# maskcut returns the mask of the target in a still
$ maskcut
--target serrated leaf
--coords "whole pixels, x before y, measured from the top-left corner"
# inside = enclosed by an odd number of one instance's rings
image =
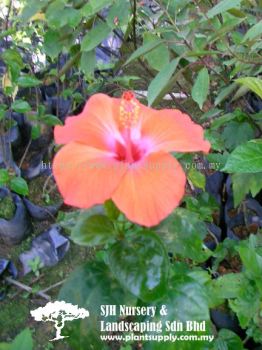
[[[155,101],[158,98],[162,95],[171,78],[175,71],[179,62],[180,58],[176,58],[163,68],[161,70],[151,82],[148,88],[148,105],[151,106]]]
[[[253,140],[239,146],[230,154],[228,158],[225,167],[221,170],[230,173],[255,173],[262,172],[262,143],[255,140]]]
[[[232,179],[233,186],[234,206],[237,207],[245,197],[245,196],[251,192],[252,196],[255,197],[259,192],[262,188],[262,172],[260,173],[255,173],[233,174]]]
[[[211,255],[211,252],[207,249],[203,249],[203,240],[207,234],[207,230],[206,226],[204,222],[200,220],[197,214],[191,211],[187,210],[183,208],[177,208],[173,214],[172,214],[157,227],[157,231],[158,231],[168,247],[168,251],[172,252],[175,256],[180,257],[192,259],[193,261],[200,262],[206,261]]]
[[[100,22],[100,23],[90,30],[84,37],[81,44],[81,51],[90,51],[94,49],[96,47],[110,34],[111,30],[111,29],[106,23],[102,22]]]
[[[262,272],[262,255],[258,254],[256,247],[253,246],[252,236],[250,236],[248,241],[242,241],[239,247],[237,247],[239,254],[245,268],[245,270],[252,279],[256,280],[257,278],[260,279]],[[256,240],[255,239],[255,244],[257,244]]]
[[[136,301],[131,298],[130,295],[126,295],[116,279],[114,279],[107,265],[103,262],[92,261],[85,264],[73,271],[63,286],[59,294],[59,299],[87,309],[90,313],[89,317],[85,319],[68,322],[63,330],[63,335],[69,335],[68,341],[71,348],[76,350],[99,349],[104,349],[104,343],[100,340],[101,330],[101,321],[118,321],[118,315],[114,315],[106,317],[102,315],[101,305],[135,305]]]
[[[241,338],[236,334],[230,330],[228,329],[221,329],[218,334],[217,338],[214,342],[214,349],[212,350],[244,350],[244,347]]]
[[[188,320],[193,321],[201,322],[205,321],[206,327],[206,331],[197,333],[198,332],[187,331],[187,336],[199,334],[211,334],[209,319],[208,301],[206,289],[194,279],[183,274],[174,274],[174,278],[171,278],[167,294],[160,302],[156,304],[157,310],[161,310],[161,306],[164,305],[168,311],[166,315],[161,315],[161,320],[164,325],[168,322],[171,323],[175,320],[179,320],[185,324]],[[184,341],[174,342],[169,341],[151,342],[145,342],[143,349],[147,350],[202,350],[206,348],[206,341],[199,341],[197,342],[188,339]],[[150,322],[155,321],[155,322],[159,321],[159,314],[152,319],[150,316]],[[163,327],[162,335],[167,335],[171,332]]]
[[[217,5],[216,5],[206,13],[208,18],[212,18],[217,15],[225,12],[232,8],[239,7],[241,3],[241,0],[229,0],[231,1],[225,0],[221,0],[223,1],[219,1]]]
[[[166,292],[168,272],[169,264],[166,251],[160,239],[155,233],[149,231],[145,231],[133,236],[128,240],[123,240],[114,244],[110,249],[108,259],[110,268],[121,285],[137,297],[138,297],[144,301],[151,301],[161,298]]]
[[[234,149],[236,147],[254,138],[255,137],[255,133],[254,129],[251,125],[251,124],[247,122],[243,122],[231,121],[226,126],[222,134],[223,139],[225,143],[226,148],[230,150],[230,151]]]
[[[89,216],[89,213],[84,213],[79,216],[78,221],[76,225],[73,229],[71,234],[72,240],[76,243],[80,245],[87,246],[93,246],[106,244],[112,242],[114,242],[115,238],[115,234],[114,227],[113,223],[104,215],[100,215],[96,214],[96,215]]]
[[[17,335],[13,342],[11,344],[10,350],[33,350],[33,343],[32,334],[29,328],[24,329],[19,335]]]
[[[198,75],[192,89],[192,97],[194,101],[198,104],[200,109],[202,109],[203,105],[207,98],[209,89],[209,77],[208,70],[205,68],[203,68],[198,74]]]
[[[261,98],[262,98],[262,79],[261,79],[254,77],[244,77],[246,78],[242,78],[236,79],[236,82],[243,85],[255,93]]]
[[[228,273],[216,279],[212,280],[211,289],[212,287],[212,295],[213,293],[215,299],[229,299],[238,297],[241,293],[243,289],[243,284],[246,280],[246,277],[241,273]]]

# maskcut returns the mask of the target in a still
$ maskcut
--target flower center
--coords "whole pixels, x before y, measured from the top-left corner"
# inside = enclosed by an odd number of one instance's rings
[[[121,126],[125,128],[130,129],[131,127],[136,125],[139,119],[139,105],[136,99],[134,94],[130,91],[127,91],[123,93],[120,104],[120,122]]]
[[[139,144],[139,140],[133,141],[132,138],[132,132],[138,125],[140,109],[139,104],[135,97],[134,93],[130,91],[127,91],[123,93],[120,104],[120,118],[119,116],[120,121],[121,131],[123,138],[125,142],[124,145],[117,145],[117,159],[125,162],[132,163],[137,161],[141,159],[144,153]]]

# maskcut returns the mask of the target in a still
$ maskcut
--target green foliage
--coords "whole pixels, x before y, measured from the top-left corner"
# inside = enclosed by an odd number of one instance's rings
[[[197,214],[188,210],[182,208],[178,208],[175,212],[166,219],[158,228],[159,232],[164,239],[169,251],[173,252],[176,256],[184,258],[189,258],[197,262],[201,262],[205,261],[209,258],[211,254],[208,249],[203,247],[203,240],[207,234],[207,230],[204,222],[200,220]]]
[[[121,285],[137,297],[138,297],[144,301],[152,301],[161,298],[166,292],[168,272],[168,263],[167,254],[163,245],[157,235],[149,231],[143,231],[138,234],[126,240],[115,243],[109,250],[108,262],[111,269]]]
[[[110,29],[108,25],[107,24],[102,22],[103,23],[99,23],[97,26],[90,30],[90,32],[86,34],[86,35],[83,39],[81,46],[82,51],[86,52],[90,51],[100,44],[109,34],[110,33]]]
[[[225,167],[221,170],[231,173],[258,173],[262,171],[262,142],[258,140],[252,140],[243,145],[238,146],[230,155],[227,160]]]
[[[21,333],[16,336],[14,340],[10,343],[0,343],[0,350],[33,350],[33,343],[32,334],[29,328],[25,328]]]
[[[76,225],[72,231],[72,238],[75,243],[82,245],[89,246],[93,246],[105,244],[114,242],[114,238],[115,234],[114,227],[113,223],[104,215],[91,215],[87,212],[80,215],[78,221]]]
[[[166,90],[165,90],[168,83],[175,71],[179,62],[179,59],[174,59],[174,60],[169,63],[169,64],[164,66],[161,70],[151,82],[148,88],[148,104],[151,106],[159,97],[163,97],[163,94],[164,96]]]
[[[205,68],[203,68],[198,74],[192,89],[192,97],[194,101],[198,103],[200,109],[202,109],[203,105],[206,100],[208,94],[209,86],[209,77],[208,70]]]
[[[252,77],[246,77],[244,78],[238,78],[236,81],[236,82],[245,86],[249,89],[253,91],[255,93],[261,98],[262,98],[262,80],[258,78]]]
[[[60,293],[59,298],[90,310],[90,317],[67,324],[65,333],[72,349],[109,349],[111,344],[100,341],[100,321],[108,319],[101,314],[101,305],[166,305],[168,309],[167,321],[206,321],[209,334],[217,336],[212,345],[206,342],[142,343],[144,350],[244,350],[243,339],[228,329],[215,330],[209,318],[209,309],[221,307],[236,316],[243,331],[257,342],[262,342],[261,321],[262,285],[261,281],[262,259],[260,232],[239,242],[224,238],[227,230],[223,227],[222,242],[215,241],[216,247],[213,252],[207,248],[209,240],[214,238],[207,228],[207,223],[221,224],[218,202],[206,191],[206,177],[218,170],[231,175],[234,205],[240,212],[245,206],[244,200],[247,195],[255,197],[262,189],[262,150],[261,135],[262,125],[261,112],[257,114],[251,99],[261,98],[261,40],[262,27],[258,0],[243,1],[239,0],[200,1],[196,3],[189,0],[156,0],[157,9],[155,14],[141,1],[115,0],[41,0],[25,0],[12,7],[7,22],[0,18],[1,30],[0,39],[9,44],[0,55],[5,69],[2,77],[3,97],[0,107],[0,136],[6,137],[10,128],[8,118],[9,112],[23,113],[32,125],[31,136],[34,141],[42,136],[43,128],[52,134],[52,127],[62,123],[57,112],[59,105],[47,109],[40,97],[42,89],[57,88],[56,94],[51,98],[68,99],[73,103],[68,112],[74,114],[81,109],[86,98],[99,91],[118,96],[126,89],[147,91],[147,105],[159,108],[178,108],[191,115],[195,121],[205,123],[205,138],[211,142],[212,150],[208,155],[197,155],[201,162],[218,163],[218,168],[186,169],[188,182],[187,193],[180,207],[158,226],[147,230],[126,220],[112,201],[106,201],[104,209],[100,206],[86,211],[60,212],[57,222],[70,234],[74,244],[95,248],[96,254],[93,262],[82,265],[69,276]],[[22,196],[29,194],[26,181],[6,169],[0,169],[0,183]],[[120,37],[121,49],[107,62],[97,61],[97,51],[110,34]],[[0,349],[33,349],[32,338],[29,330],[24,330],[12,344],[0,343]],[[223,182],[219,194],[223,208],[228,194]],[[115,346],[126,350],[141,344],[119,344]],[[31,266],[37,275],[40,261],[33,261]],[[237,270],[232,270],[230,260],[238,260]],[[186,93],[186,99],[177,98],[174,93]],[[35,60],[44,56],[45,63],[33,62],[32,53]],[[117,315],[109,319],[117,322]]]
[[[59,295],[59,299],[88,309],[90,313],[90,317],[83,320],[79,320],[68,323],[64,333],[71,336],[68,339],[71,347],[75,350],[84,350],[88,348],[103,349],[107,348],[100,339],[100,320],[104,320],[113,321],[117,319],[116,315],[107,318],[101,317],[101,305],[134,305],[135,300],[130,296],[125,294],[123,290],[118,283],[112,276],[108,267],[103,262],[93,262],[91,263],[87,263],[77,269],[72,273],[67,281],[62,288]]]
[[[15,177],[11,179],[10,184],[10,189],[15,192],[22,195],[28,195],[29,190],[28,187],[27,182],[21,177]]]

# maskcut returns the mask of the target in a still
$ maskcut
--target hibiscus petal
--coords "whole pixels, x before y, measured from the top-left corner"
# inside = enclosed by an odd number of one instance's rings
[[[150,143],[150,152],[164,151],[169,152],[173,151],[178,152],[192,152],[203,151],[204,153],[208,153],[210,149],[210,143],[204,140],[204,131],[201,126],[193,122],[189,116],[177,110],[166,109],[162,110],[153,110],[152,108],[150,112],[146,108],[147,118],[144,119],[141,132],[144,142]]]
[[[168,154],[161,152],[162,153],[151,154],[143,160],[130,167],[113,194],[112,199],[120,210],[125,213],[128,219],[141,225],[150,227],[158,224],[163,219],[172,212],[173,209],[178,206],[184,194],[185,188],[186,178],[181,166],[175,158]]]
[[[83,144],[73,143],[69,143],[59,150],[54,159],[53,164],[53,171],[56,182],[66,204],[81,208],[88,208],[94,205],[103,203],[106,200],[110,198],[113,192],[117,187],[126,170],[122,164],[114,159],[112,153],[99,150],[90,147]]]
[[[56,126],[54,130],[55,142],[59,144],[65,144],[73,141],[86,144],[92,147],[105,150],[109,149],[113,150],[115,146],[115,140],[122,142],[122,137],[119,131],[117,121],[118,123],[119,109],[119,99],[109,97],[104,94],[95,94],[89,98],[82,112],[77,116],[67,118],[64,126]]]

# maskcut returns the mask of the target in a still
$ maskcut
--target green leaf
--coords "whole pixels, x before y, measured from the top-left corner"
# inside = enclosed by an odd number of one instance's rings
[[[65,1],[63,0],[56,0],[52,2],[51,2],[48,7],[45,14],[49,26],[52,27],[57,28],[61,27],[66,24],[66,22],[63,15],[65,5]]]
[[[205,68],[203,68],[198,74],[198,75],[192,89],[192,97],[195,102],[197,102],[200,108],[201,110],[206,99],[208,94],[209,88],[209,77],[208,70]]]
[[[194,279],[183,274],[175,274],[175,276],[171,279],[167,294],[157,305],[157,309],[160,310],[162,305],[165,305],[167,310],[167,315],[162,315],[161,318],[157,314],[154,319],[150,318],[150,322],[158,322],[160,319],[165,326],[167,322],[171,323],[175,320],[179,320],[185,324],[188,321],[206,322],[206,332],[199,332],[185,331],[185,325],[184,328],[184,333],[177,332],[178,337],[180,334],[195,335],[213,334],[210,328],[209,317],[208,300],[206,291],[202,284],[200,284]],[[186,341],[172,342],[165,341],[157,342],[146,342],[143,349],[148,350],[201,350],[206,349],[207,341],[192,341],[188,339]],[[164,327],[163,331],[161,335],[169,334],[171,332]]]
[[[221,329],[218,334],[218,338],[215,340],[214,345],[214,349],[212,350],[244,350],[244,347],[241,338],[229,329]]]
[[[241,0],[230,0],[232,1],[225,0],[221,0],[223,1],[219,1],[217,5],[216,5],[206,13],[208,18],[212,18],[217,15],[227,11],[230,9],[237,7],[239,7],[241,3]]]
[[[250,28],[246,33],[243,38],[242,43],[247,42],[245,41],[250,41],[254,39],[259,36],[261,36],[262,32],[262,20],[261,20]]]
[[[158,71],[161,71],[165,66],[169,64],[169,51],[167,45],[163,44],[161,44],[155,48],[151,51],[145,55],[145,59],[147,60],[149,65],[154,69]],[[147,32],[144,35],[144,44],[148,43],[149,42],[155,42],[158,38],[157,36],[151,33]]]
[[[1,342],[0,345],[0,350],[11,350],[11,344],[9,343],[5,343]]]
[[[247,173],[233,174],[232,179],[233,186],[234,206],[237,207],[245,197],[245,196],[251,192],[252,196],[254,197],[259,193],[262,188],[262,172],[260,173]]]
[[[130,63],[141,56],[146,54],[148,53],[157,47],[161,44],[165,42],[161,41],[163,40],[157,39],[155,41],[149,42],[145,44],[144,44],[140,47],[134,52],[133,53],[128,59],[125,63],[124,65],[126,65]]]
[[[8,171],[5,169],[0,169],[0,186],[2,186],[2,185],[7,183],[9,180],[10,179]]]
[[[25,5],[21,14],[21,20],[24,22],[26,22],[33,16],[38,12],[39,12],[48,4],[49,0],[40,0],[42,1],[36,0],[29,0]]]
[[[88,17],[88,18],[93,16],[104,8],[107,7],[109,7],[113,2],[113,0],[90,0],[81,10],[83,16]]]
[[[253,77],[244,77],[246,78],[242,78],[236,79],[236,82],[243,85],[255,93],[261,98],[262,98],[262,79],[257,78]]]
[[[47,114],[40,118],[41,121],[47,125],[52,126],[58,125],[62,125],[62,124],[61,120],[57,117],[53,115],[49,114]]]
[[[253,140],[237,147],[229,156],[225,166],[222,170],[229,173],[255,173],[262,172],[262,143],[255,140]]]
[[[31,332],[29,328],[27,328],[21,332],[14,340],[11,344],[10,350],[33,350],[33,341]]]
[[[88,212],[80,215],[76,225],[73,229],[71,235],[73,241],[77,244],[87,246],[92,246],[101,245],[113,242],[115,239],[115,233],[113,224],[106,216],[102,215],[96,215],[90,216]]]
[[[30,111],[31,110],[31,106],[25,101],[21,100],[17,100],[13,102],[11,106],[12,110],[13,110],[18,113],[25,113]]]
[[[255,236],[251,235],[248,241],[242,241],[237,249],[246,271],[251,278],[255,280],[261,278],[262,270],[262,255],[258,253],[256,248],[253,243],[258,244],[257,240],[256,240]]]
[[[93,51],[83,52],[82,51],[80,63],[80,68],[84,73],[87,77],[91,75],[93,75],[95,67],[96,67],[96,59],[95,50],[91,50]]]
[[[19,68],[23,68],[24,65],[23,62],[21,55],[18,50],[14,49],[6,49],[1,55],[1,56],[3,60],[6,64],[6,65],[10,65],[11,64],[16,63]]]
[[[50,29],[46,31],[44,35],[44,47],[45,53],[53,59],[57,57],[58,55],[62,50],[63,46],[61,42],[60,41],[60,36],[58,32]]]
[[[39,123],[34,125],[33,125],[31,129],[31,138],[34,140],[40,137],[41,133],[41,128]]]
[[[236,313],[239,320],[240,325],[243,329],[247,327],[248,326],[250,321],[253,319],[254,315],[259,312],[260,306],[260,301],[259,294],[257,290],[254,286],[254,285],[249,282],[251,281],[249,281],[242,285],[242,291],[238,298],[234,299],[229,299],[229,305],[232,310]]]
[[[224,115],[223,115],[220,117],[215,119],[212,123],[212,130],[216,130],[220,128],[220,127],[228,124],[228,122],[229,122],[237,118],[239,116],[235,113],[228,113]]]
[[[207,234],[207,229],[205,223],[202,221],[200,221],[197,214],[191,211],[187,210],[183,208],[177,208],[173,214],[172,214],[164,221],[158,226],[157,230],[165,242],[168,248],[168,251],[173,252],[175,256],[185,258],[191,259],[196,262],[202,262],[207,260],[211,256],[211,252],[206,248],[205,250],[204,247],[203,240]]]
[[[218,153],[211,153],[206,156],[208,161],[210,164],[210,168],[221,171],[220,170],[225,166],[228,156],[228,152],[227,154],[226,152],[222,154]]]
[[[32,76],[26,75],[28,76],[22,76],[18,78],[18,86],[27,88],[32,87],[34,87],[40,85],[42,82],[36,78]]]
[[[81,48],[82,51],[90,51],[94,49],[96,47],[110,34],[111,30],[111,29],[106,23],[102,22],[100,22],[100,23],[90,30],[84,37],[82,41]]]
[[[114,29],[114,28],[129,24],[128,23],[130,11],[130,2],[127,0],[115,0],[115,1],[111,7],[108,14],[106,18],[106,20],[109,26]],[[115,19],[117,18],[118,25],[115,24]]]
[[[200,172],[193,168],[191,168],[188,173],[187,175],[189,179],[192,183],[192,184],[198,188],[205,190],[206,179],[204,175]]]
[[[212,196],[207,192],[202,192],[204,193],[199,194],[196,198],[192,196],[185,196],[186,208],[189,210],[196,213],[198,215],[199,219],[200,220],[209,222],[213,222],[213,214],[216,210],[218,212],[219,208],[217,203],[214,197]]]
[[[251,125],[251,124],[247,122],[243,122],[231,121],[226,126],[222,134],[223,140],[224,138],[225,145],[227,149],[232,150],[236,147],[254,138],[255,137],[255,133],[254,129]]]
[[[241,292],[242,292],[243,288],[243,283],[245,282],[246,278],[242,273],[228,273],[216,279],[212,280],[212,295],[213,295],[215,299],[230,299],[238,297]]]
[[[216,98],[214,103],[216,107],[218,105],[228,97],[229,97],[232,92],[237,88],[237,84],[235,83],[233,83],[228,86],[222,89]]]
[[[72,28],[73,28],[77,27],[80,22],[82,18],[82,14],[79,10],[72,8],[65,8],[63,12],[62,13],[64,21],[63,25],[64,23]]]
[[[120,214],[120,213],[119,209],[116,206],[112,200],[107,200],[104,204],[105,211],[108,217],[112,220],[117,220]]]
[[[161,70],[151,82],[148,88],[148,105],[150,106],[154,103],[157,98],[161,97],[164,91],[170,80],[176,69],[179,62],[180,58],[177,58],[173,60]]]
[[[165,294],[167,285],[168,270],[169,264],[166,251],[160,239],[155,233],[148,231],[139,232],[139,235],[134,235],[128,240],[123,240],[114,244],[109,251],[109,266],[121,285],[134,295],[145,301],[152,301],[160,298]]]
[[[16,178],[11,179],[10,184],[10,189],[15,192],[22,195],[28,195],[29,190],[28,187],[27,182],[21,177],[14,177]]]
[[[91,315],[88,318],[67,323],[63,331],[63,335],[69,335],[68,342],[73,350],[99,349],[104,350],[107,348],[100,338],[100,323],[102,320],[112,322],[118,321],[118,315],[104,318],[101,314],[101,305],[135,305],[135,301],[125,294],[117,281],[112,276],[108,267],[102,262],[97,262],[93,261],[85,264],[75,270],[69,277],[63,286],[59,294],[59,299],[87,309]]]

